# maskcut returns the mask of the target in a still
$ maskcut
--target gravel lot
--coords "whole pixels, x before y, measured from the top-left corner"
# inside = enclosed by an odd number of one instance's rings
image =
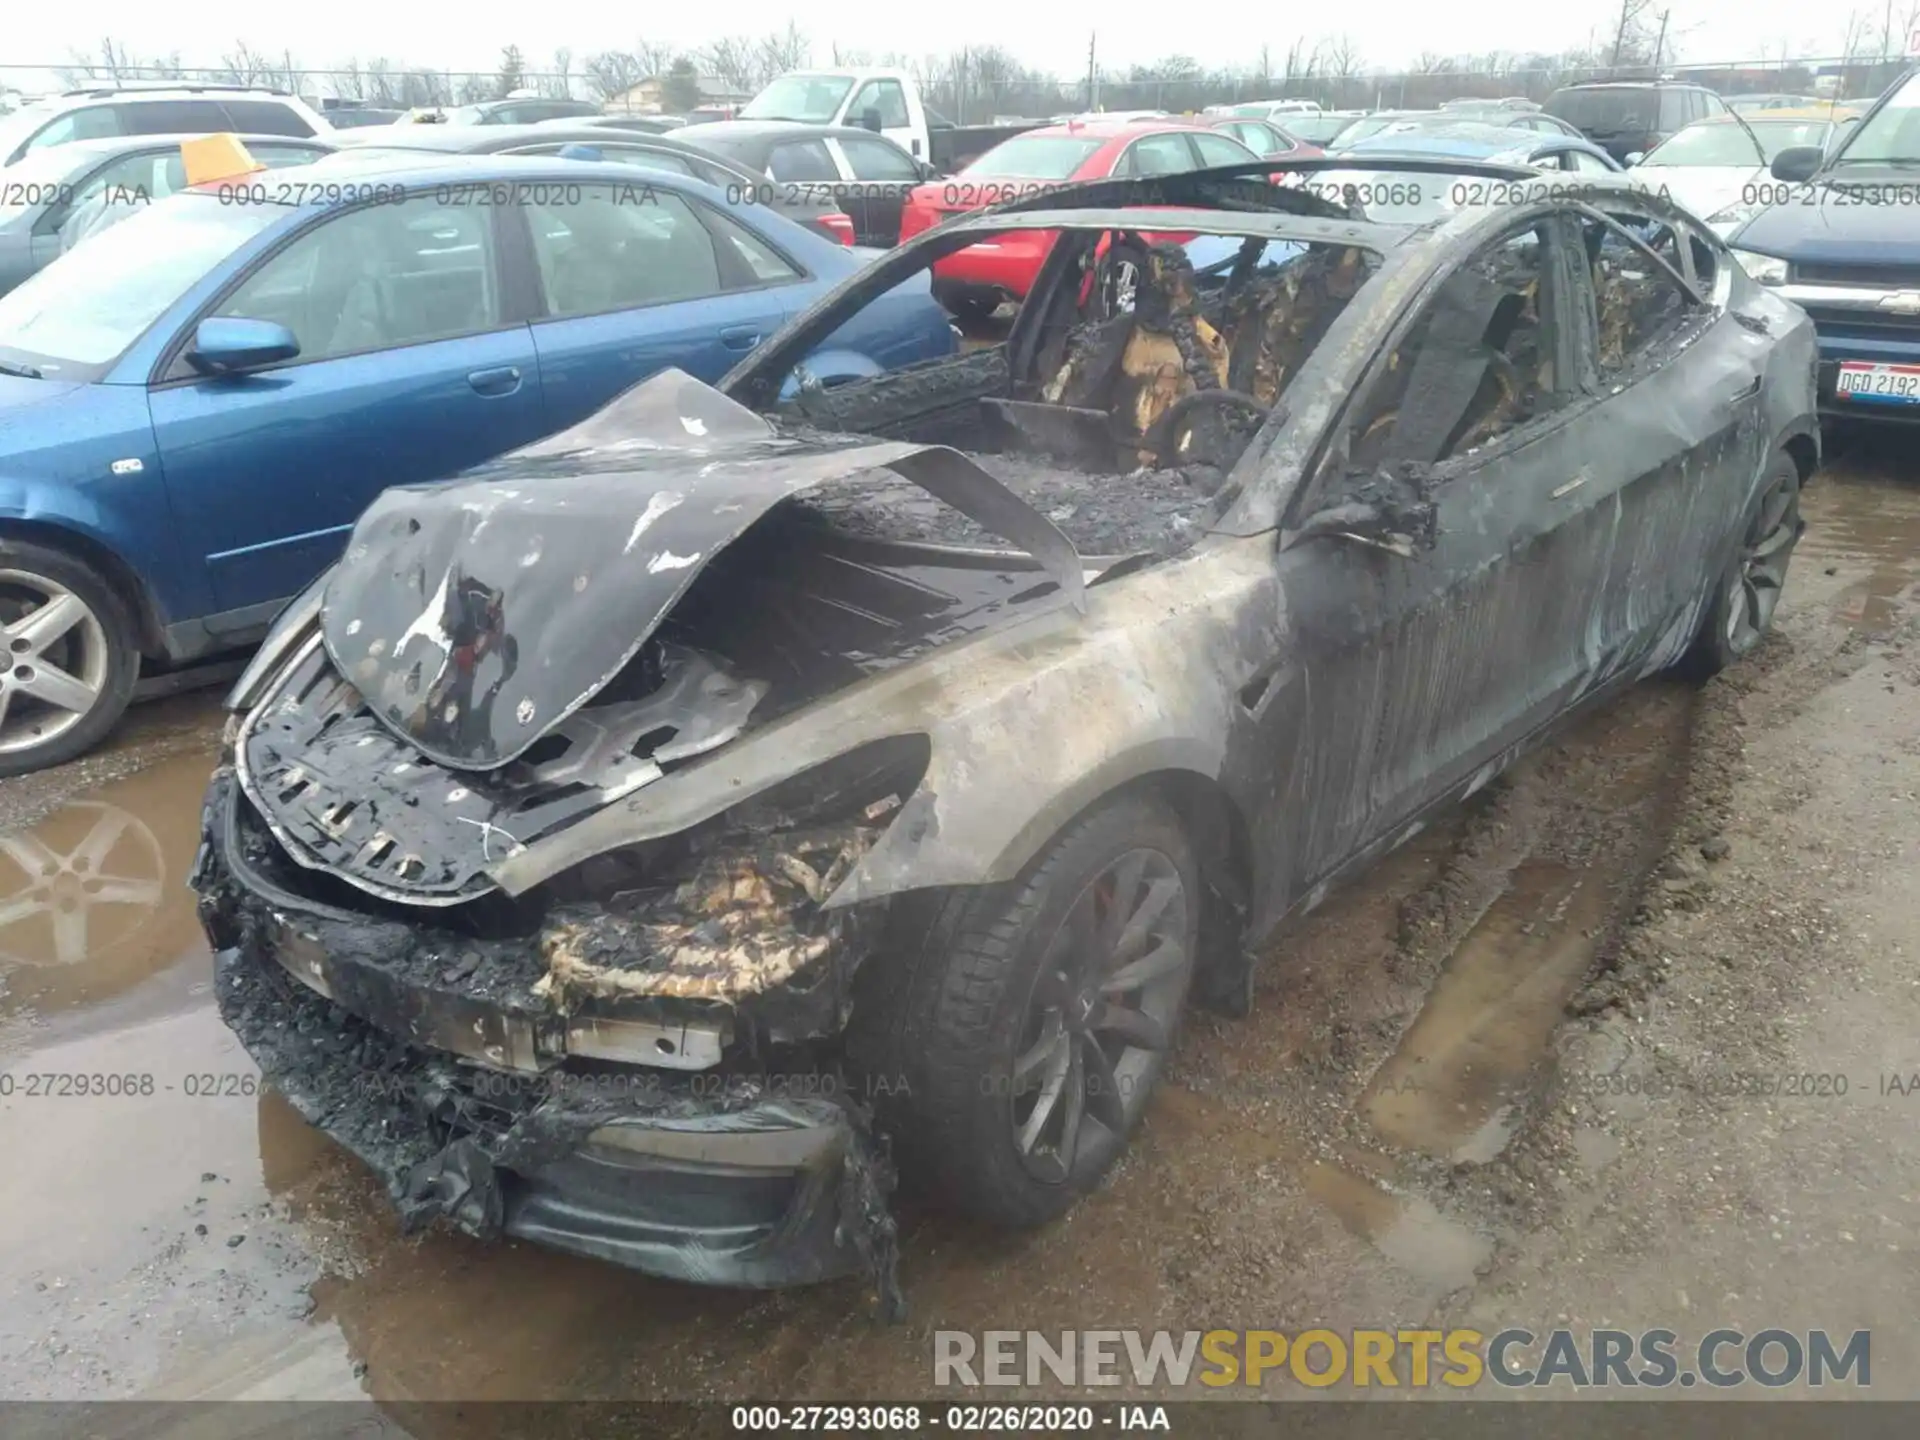
[[[1809,523],[1775,635],[1752,661],[1702,690],[1649,683],[1593,716],[1281,938],[1266,961],[1250,1021],[1196,1015],[1135,1150],[1099,1196],[1047,1232],[1007,1238],[918,1213],[903,1216],[908,1324],[883,1328],[858,1282],[776,1295],[701,1291],[515,1245],[492,1248],[441,1233],[403,1241],[372,1178],[251,1083],[251,1065],[212,1013],[209,964],[184,885],[220,718],[211,695],[145,705],[110,751],[0,790],[0,1045],[5,1071],[153,1075],[151,1095],[1,1099],[0,1394],[31,1397],[904,1398],[929,1392],[932,1328],[1515,1326],[1873,1328],[1875,1396],[1920,1396],[1911,1309],[1920,1281],[1920,810],[1919,479],[1898,438],[1845,451],[1806,495]]]

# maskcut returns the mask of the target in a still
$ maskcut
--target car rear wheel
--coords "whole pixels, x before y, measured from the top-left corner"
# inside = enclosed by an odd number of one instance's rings
[[[61,551],[25,541],[0,539],[0,647],[4,647],[4,673],[0,673],[0,777],[14,776],[61,763],[88,750],[104,736],[127,707],[140,662],[126,606],[110,584],[91,567]]]
[[[1784,587],[1792,553],[1805,526],[1799,509],[1800,479],[1796,461],[1782,451],[1774,455],[1739,550],[1729,568],[1718,579],[1699,632],[1678,668],[1692,679],[1705,680],[1752,651],[1768,631]]]
[[[890,1124],[907,1176],[952,1207],[994,1223],[1025,1227],[1052,1219],[1093,1188],[1125,1147],[1142,1114],[1175,1039],[1194,971],[1201,907],[1193,850],[1176,818],[1150,797],[1118,798],[1076,823],[1017,881],[948,896],[909,985],[899,1054],[911,1091]]]

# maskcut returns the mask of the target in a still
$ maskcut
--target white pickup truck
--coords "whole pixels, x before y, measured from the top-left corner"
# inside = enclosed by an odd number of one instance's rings
[[[952,173],[1007,137],[1046,122],[1037,120],[982,126],[956,126],[926,105],[911,73],[895,68],[849,67],[836,69],[793,71],[778,77],[738,111],[741,120],[780,120],[867,128],[885,136],[941,173]]]

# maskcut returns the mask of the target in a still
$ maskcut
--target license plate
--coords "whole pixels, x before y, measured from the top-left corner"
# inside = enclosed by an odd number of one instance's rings
[[[1836,390],[1839,397],[1861,402],[1920,405],[1920,366],[1888,364],[1844,363],[1839,368]]]

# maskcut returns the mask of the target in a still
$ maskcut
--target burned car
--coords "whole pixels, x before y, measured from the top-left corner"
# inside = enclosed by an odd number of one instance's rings
[[[1138,1123],[1190,1000],[1246,1014],[1255,952],[1278,924],[1488,780],[1560,719],[1655,671],[1715,672],[1767,630],[1800,529],[1798,490],[1818,462],[1812,332],[1803,314],[1751,282],[1707,230],[1657,197],[1553,192],[1408,230],[1369,222],[1303,191],[1223,171],[1092,185],[954,221],[875,261],[710,388],[674,371],[654,376],[582,424],[438,486],[391,489],[361,517],[341,563],[286,612],[237,689],[195,879],[224,1016],[283,1095],[384,1177],[407,1221],[523,1238],[689,1280],[776,1286],[868,1268],[891,1301],[896,1177],[967,1213],[1017,1227],[1054,1218],[1100,1181]],[[1001,230],[1053,231],[1054,249],[1004,343],[833,388],[812,383],[800,361],[862,306],[942,255]],[[1089,305],[1098,254],[1139,234],[1227,240],[1231,254],[1196,270],[1191,244],[1156,242],[1127,312]]]

